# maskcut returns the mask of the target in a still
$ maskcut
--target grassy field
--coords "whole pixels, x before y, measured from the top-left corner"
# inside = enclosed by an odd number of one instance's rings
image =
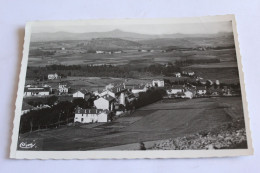
[[[132,114],[126,117],[121,117],[112,122],[86,128],[86,126],[65,127],[43,131],[28,133],[20,135],[20,139],[29,138],[43,139],[43,146],[42,150],[86,150],[99,149],[134,143],[172,138],[176,137],[180,137],[198,132],[212,129],[238,118],[243,118],[243,114],[241,97],[221,97],[219,98],[203,98],[188,100],[184,100],[174,101],[174,103],[160,101],[137,110]]]
[[[61,53],[57,53],[51,56],[29,56],[28,63],[29,66],[41,66],[50,65],[54,63],[57,64],[70,65],[105,64],[122,65],[129,64],[131,65],[146,66],[157,63],[161,64],[165,64],[169,62],[173,63],[177,60],[184,59],[208,59],[217,58],[223,61],[227,61],[236,62],[236,54],[234,49],[223,49],[219,50],[210,50],[200,51],[196,50],[182,51],[160,52],[162,51],[144,52],[132,51],[119,54],[106,54],[84,53],[80,53],[75,50],[74,52]],[[141,64],[140,59],[142,62]]]

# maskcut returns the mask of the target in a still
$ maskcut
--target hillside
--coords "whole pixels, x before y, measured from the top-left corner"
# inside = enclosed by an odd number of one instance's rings
[[[86,48],[92,50],[119,50],[134,49],[138,49],[148,47],[143,45],[137,42],[127,40],[116,38],[95,38],[97,39],[93,39],[87,43]]]
[[[229,37],[234,35],[231,33],[225,33],[223,32],[215,34],[180,34],[182,33],[167,34],[155,35],[143,34],[128,32],[122,31],[117,29],[107,32],[98,32],[78,33],[61,32],[47,33],[48,32],[40,33],[32,33],[31,40],[33,42],[41,42],[58,41],[79,40],[89,40],[97,38],[118,38],[126,40],[135,41],[140,41],[145,40],[145,43],[147,40],[162,39],[175,39],[192,38],[190,39],[197,38],[209,38],[224,37],[231,38]]]
[[[144,40],[140,40],[139,43],[142,44],[148,45],[154,47],[172,47],[187,48],[204,47],[208,46],[209,47],[223,47],[234,46],[234,41],[233,34],[229,33],[225,34],[220,34],[210,35],[204,36],[198,35],[198,37],[185,37],[185,35],[184,34],[183,38],[161,38]]]

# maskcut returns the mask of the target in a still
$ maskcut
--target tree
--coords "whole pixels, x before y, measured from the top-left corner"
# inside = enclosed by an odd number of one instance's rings
[[[47,103],[49,106],[53,106],[54,104],[58,99],[58,97],[56,96],[52,96],[47,98]]]

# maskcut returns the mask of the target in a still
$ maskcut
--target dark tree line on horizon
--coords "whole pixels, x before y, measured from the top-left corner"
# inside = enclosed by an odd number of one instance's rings
[[[39,80],[47,80],[47,78],[48,74],[57,73],[62,77],[73,76],[97,77],[111,77],[132,78],[136,78],[135,74],[139,73],[149,73],[153,75],[158,75],[162,74],[167,76],[172,75],[172,73],[180,71],[180,68],[177,66],[172,64],[167,66],[159,64],[149,65],[151,66],[145,67],[138,67],[125,65],[123,66],[105,65],[107,64],[103,65],[99,65],[97,66],[91,65],[51,65],[43,67],[28,67],[27,69],[27,73],[26,78],[28,79]]]

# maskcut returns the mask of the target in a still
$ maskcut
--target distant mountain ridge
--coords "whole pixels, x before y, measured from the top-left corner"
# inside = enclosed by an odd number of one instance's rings
[[[133,41],[147,40],[152,39],[156,39],[161,38],[159,39],[166,38],[184,38],[205,37],[214,37],[224,35],[234,35],[231,33],[227,33],[207,34],[180,34],[182,33],[170,34],[156,35],[142,34],[130,32],[127,32],[116,29],[111,31],[105,32],[99,32],[79,33],[62,32],[48,33],[47,32],[41,33],[32,33],[31,40],[33,42],[38,42],[57,41],[78,40],[90,40],[96,38],[118,38]]]

